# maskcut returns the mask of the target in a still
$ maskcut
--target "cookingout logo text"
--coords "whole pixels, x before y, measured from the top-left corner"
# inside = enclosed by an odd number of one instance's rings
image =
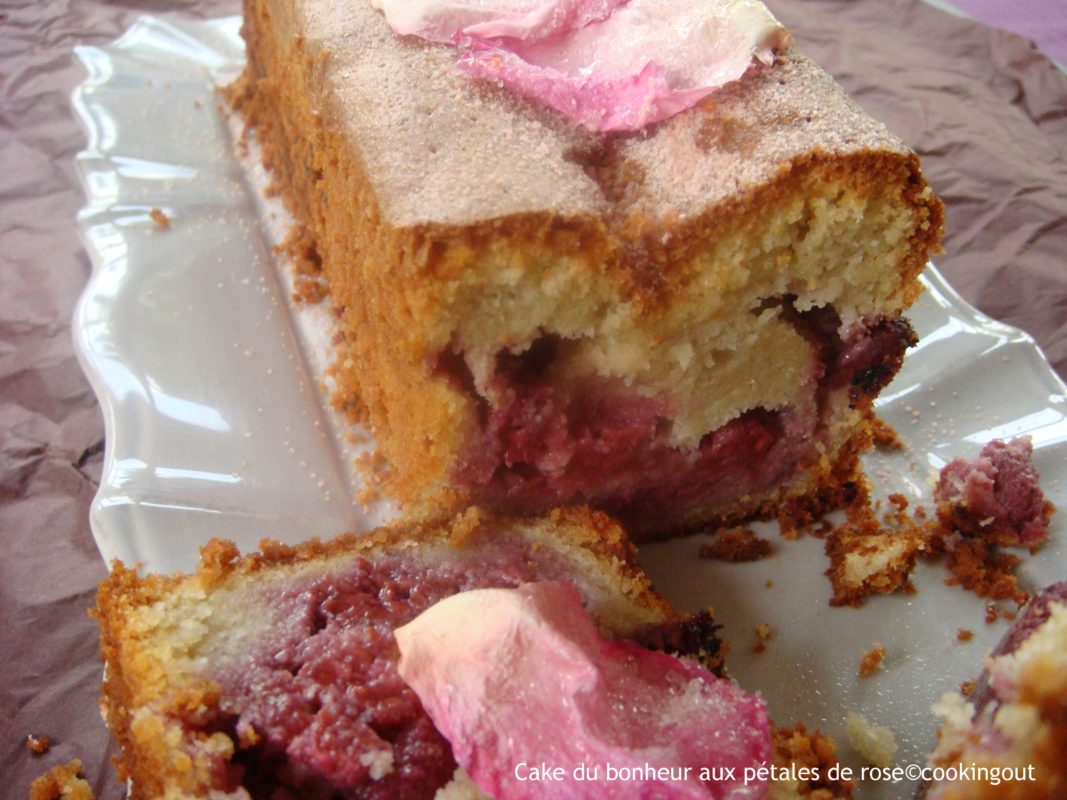
[[[692,780],[726,784],[742,782],[746,785],[757,782],[764,783],[768,781],[817,782],[823,779],[819,768],[790,764],[784,766],[768,765],[739,769],[725,766],[708,767],[641,765],[614,765],[609,762],[601,765],[580,764],[570,769],[541,762],[536,764],[523,761],[515,765],[513,775],[518,782],[600,782],[639,781],[682,782]],[[835,764],[826,771],[825,780],[832,782],[849,781],[898,783],[902,781],[966,782],[979,781],[995,786],[1009,782],[1033,782],[1037,778],[1034,766],[1002,767],[959,764],[935,767],[917,764],[889,767],[866,766],[857,771],[845,765]]]

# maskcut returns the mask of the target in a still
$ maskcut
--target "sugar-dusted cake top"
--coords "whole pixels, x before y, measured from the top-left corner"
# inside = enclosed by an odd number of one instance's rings
[[[724,678],[717,678],[693,660],[647,649],[631,641],[602,639],[584,608],[581,597],[570,583],[538,580],[513,588],[479,589],[446,597],[394,632],[399,652],[398,671],[450,745],[459,764],[488,795],[500,798],[566,797],[581,800],[611,797],[621,800],[755,800],[766,795],[772,734],[764,701]],[[544,764],[540,776],[529,767]]]
[[[690,219],[763,183],[815,151],[831,156],[876,151],[907,154],[905,146],[855,105],[820,67],[791,49],[773,66],[751,68],[744,78],[722,88],[693,109],[632,134],[594,134],[491,83],[457,71],[453,48],[393,34],[383,15],[366,0],[295,0],[295,19],[275,21],[283,34],[300,35],[311,58],[327,52],[322,72],[328,106],[317,110],[342,124],[364,164],[386,221],[396,226],[465,225],[518,214],[541,213],[567,217],[620,218],[620,211],[636,210],[653,225]]]
[[[722,85],[739,78],[756,62],[768,65],[791,38],[760,0],[433,0],[371,0],[382,11],[394,32],[454,46],[462,53],[456,67],[471,75],[499,83],[512,92],[556,111],[571,122],[599,132],[637,130],[691,108]]]

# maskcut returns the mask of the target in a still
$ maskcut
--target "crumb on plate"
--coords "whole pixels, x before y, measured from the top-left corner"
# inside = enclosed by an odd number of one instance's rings
[[[881,668],[887,651],[885,646],[881,643],[877,643],[868,651],[862,657],[858,671],[859,678],[866,678]]]
[[[729,563],[749,562],[759,560],[771,554],[772,547],[769,541],[758,536],[748,528],[739,527],[719,531],[712,542],[703,544],[699,551],[699,558],[722,561]]]
[[[891,766],[898,748],[895,735],[890,728],[876,725],[862,715],[849,710],[846,717],[846,729],[850,744],[857,753],[873,766],[884,767]]]

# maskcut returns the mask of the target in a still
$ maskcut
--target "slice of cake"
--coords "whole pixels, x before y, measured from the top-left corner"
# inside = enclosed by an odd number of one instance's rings
[[[927,784],[918,795],[925,800],[1052,800],[1067,797],[1067,582],[1058,583],[1037,594],[986,660],[986,668],[967,697],[955,692],[945,696],[934,708],[943,721],[936,750],[930,755]]]
[[[632,560],[632,549],[617,525],[598,513],[581,510],[555,513],[539,522],[497,518],[472,510],[446,524],[398,527],[324,544],[314,541],[294,547],[266,544],[260,553],[241,558],[233,546],[219,541],[208,546],[194,576],[142,576],[118,563],[99,591],[97,609],[106,668],[104,705],[107,721],[123,750],[118,762],[120,776],[131,781],[131,798],[189,797],[316,798],[429,798],[452,781],[457,765],[450,746],[397,671],[398,649],[393,631],[448,597],[476,589],[563,585],[576,595],[579,613],[588,615],[602,637],[636,639],[648,646],[715,657],[718,643],[708,616],[689,620],[674,615]],[[769,751],[770,735],[761,701],[749,695],[743,702],[759,711],[727,721]],[[726,696],[747,697],[727,681],[711,677],[694,663],[683,669],[729,686]],[[539,672],[549,684],[560,678],[547,666]]]
[[[870,443],[865,415],[875,394],[893,377],[915,336],[901,314],[921,291],[916,278],[939,241],[943,214],[910,149],[857,107],[825,72],[778,36],[763,37],[743,76],[707,93],[694,106],[638,130],[599,132],[558,110],[584,102],[580,86],[552,107],[505,87],[508,52],[477,49],[509,38],[472,39],[477,68],[459,69],[454,46],[396,34],[369,0],[244,0],[248,68],[235,96],[257,133],[279,189],[296,216],[305,261],[320,267],[340,316],[335,401],[369,425],[393,473],[388,489],[414,513],[473,502],[499,511],[526,512],[583,501],[614,513],[641,535],[774,512],[789,500],[821,503],[852,477],[858,453]],[[639,4],[642,14],[698,12],[680,2]],[[631,8],[621,0],[593,5],[601,16]],[[551,37],[521,51],[532,60],[555,45]]]

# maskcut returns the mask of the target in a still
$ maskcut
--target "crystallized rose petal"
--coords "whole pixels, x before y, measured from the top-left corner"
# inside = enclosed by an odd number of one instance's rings
[[[627,0],[496,0],[490,3],[483,0],[372,0],[372,5],[382,10],[392,29],[399,34],[408,34],[443,43],[454,43],[458,38],[473,37],[484,39],[507,37],[525,41],[536,41],[583,26],[593,21],[602,19]]]
[[[416,693],[439,731],[450,741],[457,761],[483,790],[495,796],[513,798],[728,798],[735,800],[764,797],[766,783],[744,780],[744,770],[770,763],[769,723],[763,702],[691,662],[625,642],[601,640],[583,608],[578,592],[569,583],[529,583],[517,589],[487,589],[462,593],[441,601],[395,632],[401,655],[398,672]]]
[[[787,44],[788,35],[762,3],[752,0],[624,0],[475,3],[418,2],[409,4],[394,0],[381,0],[392,29],[440,42],[455,42],[466,50],[458,66],[473,75],[498,81],[515,93],[553,108],[579,124],[599,131],[632,130],[667,118],[697,103],[717,88],[741,77],[755,60],[770,64],[774,50]]]

